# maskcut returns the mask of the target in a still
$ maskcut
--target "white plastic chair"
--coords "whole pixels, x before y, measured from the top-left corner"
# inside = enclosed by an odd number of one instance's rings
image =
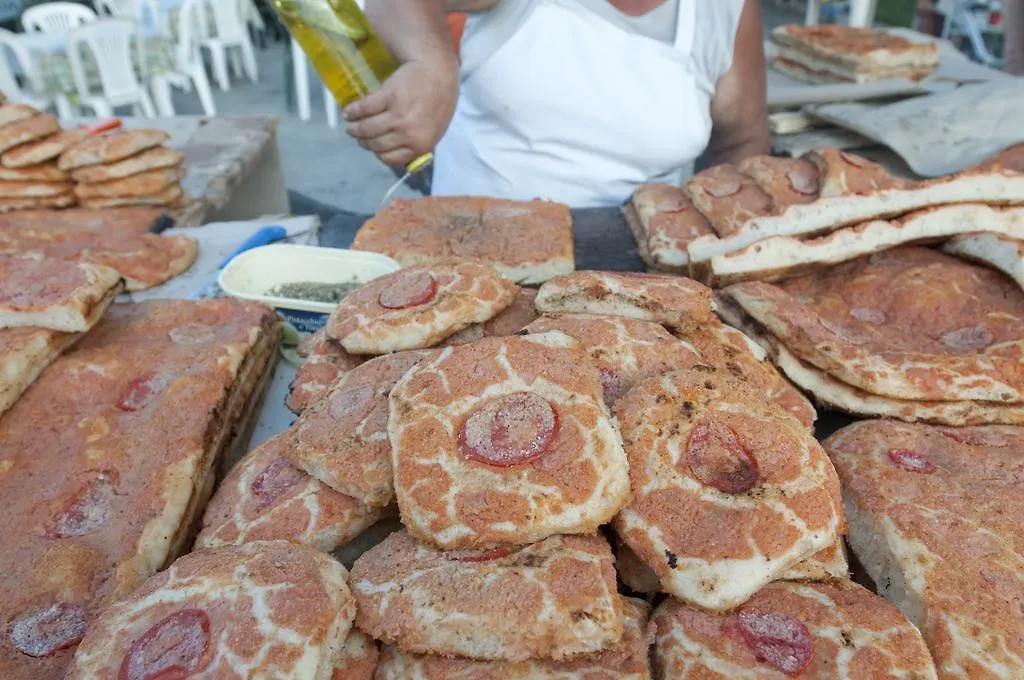
[[[171,73],[159,74],[150,79],[150,85],[158,112],[163,116],[176,116],[171,94],[172,86],[188,91],[194,87],[202,105],[204,113],[209,116],[216,116],[216,108],[200,50],[200,13],[204,11],[203,0],[186,0],[179,9],[178,35],[175,51],[175,71]]]
[[[134,21],[122,19],[106,19],[74,29],[68,36],[68,53],[73,77],[79,96],[79,105],[91,108],[98,117],[112,116],[114,107],[130,105],[147,117],[155,117],[156,111],[149,93],[139,82],[135,72],[132,45],[137,38],[138,28]],[[83,47],[89,49],[95,61],[100,79],[102,93],[98,95],[90,90],[86,77],[81,51]]]
[[[311,97],[309,79],[308,59],[298,44],[293,38],[289,38],[290,48],[292,53],[293,73],[295,88],[297,114],[302,122],[308,122],[311,118]],[[338,107],[333,95],[328,88],[324,85],[323,94],[328,125],[332,129],[338,127]]]
[[[208,0],[213,10],[215,36],[205,38],[202,43],[203,47],[209,51],[214,75],[221,90],[226,92],[230,89],[229,64],[229,52],[237,48],[241,54],[241,64],[246,74],[252,82],[258,82],[258,69],[254,48],[248,30],[247,17],[248,11],[242,3],[249,0]],[[237,64],[232,60],[231,64],[237,72]]]
[[[70,119],[73,114],[69,101],[64,96],[52,97],[45,93],[42,79],[30,52],[15,33],[0,28],[0,87],[10,101],[28,104],[40,110],[45,110],[55,106],[61,118]],[[22,77],[22,82],[18,81],[18,76]]]
[[[873,25],[877,7],[877,0],[850,0],[849,25],[856,27],[869,27]],[[820,20],[820,0],[807,0],[805,19],[805,25],[817,25]]]
[[[96,21],[98,17],[96,13],[87,7],[79,4],[68,2],[48,2],[25,10],[22,15],[22,22],[26,33],[65,33],[83,24]]]

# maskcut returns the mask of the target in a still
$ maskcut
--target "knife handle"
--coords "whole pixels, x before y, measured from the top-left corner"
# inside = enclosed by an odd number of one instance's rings
[[[242,253],[254,248],[270,244],[283,239],[287,238],[287,231],[283,226],[277,225],[269,225],[261,228],[244,241],[218,265],[218,269],[222,269],[236,257]]]

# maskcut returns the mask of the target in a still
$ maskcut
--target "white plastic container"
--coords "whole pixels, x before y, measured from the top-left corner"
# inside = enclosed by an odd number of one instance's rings
[[[300,332],[311,333],[323,327],[335,304],[269,296],[265,292],[280,284],[297,282],[342,283],[354,280],[363,283],[398,270],[401,265],[387,256],[371,252],[291,244],[272,244],[247,251],[234,258],[219,274],[218,283],[225,293],[238,298],[263,302],[273,307]]]

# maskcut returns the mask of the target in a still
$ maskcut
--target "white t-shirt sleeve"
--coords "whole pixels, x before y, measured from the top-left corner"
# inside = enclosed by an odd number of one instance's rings
[[[695,68],[700,70],[710,83],[716,83],[730,70],[732,66],[739,22],[746,0],[698,0],[696,4],[696,24],[691,54]]]

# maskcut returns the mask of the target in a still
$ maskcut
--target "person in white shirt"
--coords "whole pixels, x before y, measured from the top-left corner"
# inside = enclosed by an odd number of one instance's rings
[[[389,165],[401,165],[434,149],[433,195],[480,195],[519,199],[544,198],[583,208],[620,205],[640,183],[656,181],[679,183],[693,171],[693,161],[704,154],[711,165],[769,152],[762,25],[757,0],[366,0],[367,14],[403,66],[375,92],[344,109],[349,133]],[[452,49],[444,20],[448,11],[471,11],[458,57]]]

